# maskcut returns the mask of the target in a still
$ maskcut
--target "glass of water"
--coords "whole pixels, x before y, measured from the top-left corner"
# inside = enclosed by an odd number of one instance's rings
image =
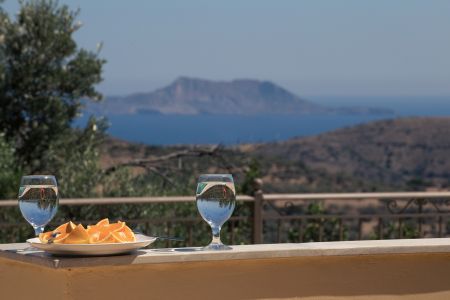
[[[56,179],[53,175],[31,175],[27,176],[23,176],[21,180],[18,199],[20,209],[23,216],[33,227],[35,231],[35,235],[37,236],[44,231],[45,225],[53,218],[57,211],[59,202],[59,196]]]
[[[212,240],[210,244],[203,249],[208,250],[227,250],[232,248],[221,243],[220,235],[221,227],[230,217],[235,207],[236,198],[233,178],[231,174],[204,174],[199,176],[196,194],[196,201],[198,210],[203,219],[211,226],[212,232]]]

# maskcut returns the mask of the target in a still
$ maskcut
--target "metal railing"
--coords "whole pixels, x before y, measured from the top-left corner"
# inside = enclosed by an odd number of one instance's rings
[[[253,197],[241,195],[237,197],[238,203],[246,203],[251,207],[249,215],[234,215],[227,223],[228,240],[232,245],[236,238],[234,229],[244,223],[250,227],[251,234],[248,243],[283,242],[294,242],[398,238],[447,237],[450,233],[450,192],[405,192],[371,193],[315,194],[264,194],[260,188],[255,193]],[[196,198],[189,196],[172,196],[170,197],[142,197],[78,199],[60,199],[60,205],[65,206],[93,205],[97,206],[127,204],[133,205],[150,204],[173,204],[194,202]],[[197,214],[186,217],[173,217],[161,216],[150,219],[146,218],[132,219],[126,220],[130,224],[163,224],[166,229],[166,234],[171,234],[171,228],[181,224],[187,228],[186,245],[193,245],[193,229],[203,222]],[[17,205],[17,200],[2,200],[0,204],[0,209]],[[0,220],[0,228],[17,225]],[[95,220],[83,220],[87,222]]]
[[[265,224],[270,220],[275,222],[276,241],[280,243],[283,239],[284,228],[292,231],[293,226],[297,225],[297,242],[305,242],[305,230],[316,230],[315,240],[321,241],[326,240],[332,240],[402,238],[444,237],[450,235],[450,192],[402,192],[368,193],[316,194],[271,194],[265,195],[261,192],[255,194],[255,202],[262,202],[259,206],[263,207],[260,218],[255,210],[256,219]],[[318,203],[321,205],[322,210],[318,213],[305,209],[310,205]],[[261,242],[265,240],[263,236],[254,236],[254,242]],[[276,212],[271,215],[266,214],[270,209]],[[288,225],[283,227],[287,221]],[[328,224],[328,234],[326,231]]]

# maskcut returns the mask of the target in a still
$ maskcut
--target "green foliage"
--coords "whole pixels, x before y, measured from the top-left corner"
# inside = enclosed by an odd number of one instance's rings
[[[339,223],[338,218],[321,218],[311,218],[305,219],[305,224],[298,224],[294,227],[291,225],[288,229],[287,234],[289,242],[295,242],[302,241],[307,242],[330,241],[340,240]],[[327,212],[319,202],[313,202],[308,205],[305,214],[309,216],[327,215]],[[348,240],[348,228],[342,224],[342,240]],[[303,225],[302,233],[298,228]]]
[[[61,193],[61,197],[94,197],[98,195],[95,189],[102,179],[102,174],[99,163],[100,154],[99,147],[103,140],[103,136],[102,132],[106,129],[102,120],[98,120],[91,118],[84,130],[73,130],[72,134],[58,141],[58,143],[53,143],[48,152],[52,155],[47,155],[45,159],[49,159],[48,165],[52,168],[50,172],[56,175]]]
[[[261,177],[261,166],[259,162],[254,157],[250,162],[246,171],[244,179],[240,189],[240,192],[247,195],[253,195],[255,191],[254,188],[254,180]]]
[[[377,239],[397,239],[402,238],[406,239],[419,238],[420,236],[418,228],[417,220],[411,219],[404,219],[401,227],[401,231],[400,233],[399,225],[398,221],[385,221],[384,225],[384,229],[381,238],[378,232],[373,234],[373,237]]]
[[[431,187],[432,186],[432,182],[429,182],[423,179],[423,178],[416,177],[407,181],[405,185],[406,185],[407,190],[416,191],[422,191],[426,189],[427,187]]]
[[[11,198],[15,197],[17,192],[17,188],[19,184],[19,177],[20,172],[16,165],[14,154],[14,148],[9,145],[5,140],[3,134],[0,134],[0,198]]]
[[[56,1],[21,1],[21,7],[16,18],[12,21],[5,13],[0,16],[0,125],[8,142],[15,147],[17,161],[26,173],[45,172],[54,172],[61,164],[55,161],[63,156],[66,162],[75,157],[83,154],[93,145],[91,138],[82,139],[89,133],[73,131],[71,124],[83,105],[83,99],[100,100],[101,96],[93,87],[101,81],[101,73],[104,60],[98,58],[97,54],[78,48],[72,34],[81,26],[75,20],[77,14],[64,5],[60,7]],[[75,155],[73,148],[77,149],[81,152]],[[90,145],[79,146],[82,142]],[[71,155],[64,155],[70,150]]]

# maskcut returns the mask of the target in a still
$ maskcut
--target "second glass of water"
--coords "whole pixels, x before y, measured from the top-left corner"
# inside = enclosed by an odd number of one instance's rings
[[[198,210],[203,219],[211,226],[212,232],[212,240],[210,244],[203,249],[208,250],[227,250],[232,248],[221,243],[220,235],[221,227],[230,217],[235,207],[236,198],[233,178],[231,174],[204,174],[199,176],[196,194],[196,201]]]
[[[23,176],[21,180],[19,191],[19,207],[23,216],[33,227],[35,231],[35,235],[37,236],[44,231],[45,225],[53,218],[57,211],[59,202],[59,196],[56,179],[53,175],[32,175],[28,176]]]

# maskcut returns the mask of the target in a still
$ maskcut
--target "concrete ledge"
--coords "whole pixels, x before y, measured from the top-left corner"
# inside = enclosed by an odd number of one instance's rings
[[[0,245],[0,257],[52,268],[71,268],[116,265],[171,263],[205,261],[260,259],[321,256],[349,256],[372,255],[428,253],[450,253],[450,238],[434,239],[413,239],[330,242],[313,243],[245,245],[233,246],[233,250],[225,251],[203,251],[199,248],[149,249],[140,250],[127,255],[96,257],[60,257],[49,255],[41,251],[27,250],[28,244],[6,244]]]
[[[234,299],[436,299],[450,299],[450,239],[421,239],[417,240],[398,240],[287,244],[234,246],[232,251],[212,252],[200,251],[196,248],[166,249],[152,249],[142,250],[130,255],[85,258],[53,257],[39,251],[26,251],[26,244],[0,245],[0,299],[68,299],[73,300],[100,299]]]

